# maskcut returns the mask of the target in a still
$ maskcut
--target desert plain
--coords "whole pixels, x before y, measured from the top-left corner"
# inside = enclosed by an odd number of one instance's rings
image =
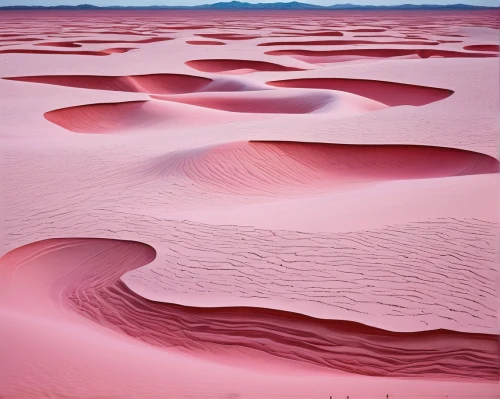
[[[499,11],[296,11],[292,12],[154,11],[9,11],[0,13],[1,238],[0,257],[0,398],[72,398],[377,399],[500,398],[498,211]]]

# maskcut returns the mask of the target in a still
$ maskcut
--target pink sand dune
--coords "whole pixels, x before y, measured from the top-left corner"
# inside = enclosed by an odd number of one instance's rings
[[[420,106],[442,100],[452,95],[454,91],[446,89],[406,84],[376,80],[356,79],[330,78],[307,78],[305,79],[296,79],[266,82],[267,84],[276,87],[325,89],[343,91],[369,98],[389,106],[409,105]]]
[[[44,42],[40,43],[33,44],[36,46],[40,46],[57,47],[64,47],[73,48],[82,47],[81,44],[79,44],[72,42]]]
[[[219,111],[200,108],[195,109],[191,106],[175,102],[157,101],[140,101],[116,102],[114,103],[99,103],[82,105],[58,109],[49,111],[44,114],[45,119],[71,132],[80,133],[105,134],[110,133],[145,133],[149,132],[166,133],[166,129],[182,128],[226,123],[235,120],[244,120],[249,118],[241,114],[232,113],[230,118],[224,113]]]
[[[293,67],[289,67],[269,62],[249,60],[229,59],[206,59],[202,60],[195,60],[187,61],[186,64],[190,67],[205,72],[222,73],[226,73],[240,70],[241,71],[249,72],[260,71],[278,71],[282,72],[287,71],[301,71],[305,69]]]
[[[288,50],[275,50],[266,52],[267,55],[300,57],[300,60],[311,63],[324,63],[365,58],[386,58],[408,56],[417,56],[421,58],[439,57],[446,58],[479,58],[498,57],[498,55],[489,53],[474,53],[446,50],[424,49],[397,49],[382,48],[378,49],[358,49],[336,50],[319,51],[294,49]]]
[[[404,40],[398,41],[379,41],[357,40],[322,40],[320,41],[291,41],[271,42],[267,42],[258,44],[258,46],[302,46],[300,45],[309,46],[320,46],[343,45],[410,45],[439,45],[439,42],[421,41]]]
[[[367,112],[384,108],[381,104],[361,98],[350,97],[323,92],[298,90],[283,91],[279,90],[218,93],[200,93],[184,95],[166,96],[152,96],[153,98],[218,110],[243,113],[300,114],[308,114],[316,112],[322,112],[335,111],[340,117],[343,112],[342,106],[344,105],[352,111]]]
[[[133,50],[137,50],[138,48],[119,47],[115,48],[109,48],[101,51],[107,54],[119,54],[126,53]]]
[[[249,35],[238,34],[226,33],[216,33],[212,34],[196,34],[196,36],[198,36],[206,38],[224,40],[249,40],[258,38],[261,36]]]
[[[55,315],[58,307],[80,315],[103,327],[155,346],[173,348],[204,357],[206,352],[238,357],[241,347],[294,362],[314,365],[322,368],[364,375],[418,378],[483,380],[497,380],[500,374],[496,362],[498,354],[497,338],[493,335],[464,333],[443,330],[409,333],[390,332],[353,322],[316,319],[298,314],[274,310],[242,307],[205,309],[152,302],[134,293],[119,280],[121,275],[152,261],[156,256],[156,251],[150,246],[137,242],[113,240],[72,238],[39,241],[13,250],[0,260],[0,304],[41,315]]]
[[[44,116],[47,120],[73,132],[84,133],[102,133],[132,129],[141,126],[148,125],[159,119],[159,116],[153,113],[141,112],[147,101],[132,101],[130,102],[93,104],[66,108],[47,112]]]
[[[185,42],[188,44],[193,45],[225,45],[225,42],[206,40],[190,40]]]
[[[337,189],[354,184],[391,180],[420,179],[494,173],[499,172],[499,163],[497,159],[480,153],[449,148],[401,145],[350,145],[292,142],[277,142],[254,141],[235,143],[191,150],[172,155],[170,154],[151,161],[143,173],[167,179],[171,176],[182,176],[212,191],[246,196],[257,195],[285,196],[300,193],[313,193],[318,189]]]
[[[0,50],[0,54],[28,54],[51,55],[76,55],[99,56],[107,56],[114,53],[120,53],[127,52],[133,49],[114,49],[112,48],[99,51],[68,51],[46,50],[22,49],[12,49]]]
[[[499,52],[500,45],[488,44],[484,44],[486,45],[472,45],[464,46],[464,50],[484,51]]]
[[[158,74],[115,76],[93,75],[54,75],[6,77],[2,79],[26,82],[48,84],[71,87],[92,89],[144,93],[153,94],[177,94],[206,91],[215,92],[242,91],[265,90],[265,85],[256,84],[252,82],[237,80],[225,77],[215,80],[209,78],[184,74],[160,73]]]
[[[140,44],[153,43],[166,41],[173,40],[173,38],[165,37],[155,37],[139,40],[118,40],[120,39],[115,40],[93,39],[76,40],[77,43],[90,44],[106,44],[121,43]]]
[[[30,42],[42,40],[41,38],[16,38],[14,39],[4,39],[0,40],[0,42]]]
[[[283,35],[298,36],[302,36],[306,37],[311,36],[333,36],[340,37],[338,36],[343,36],[345,35],[341,32],[337,31],[325,31],[307,32],[303,32],[299,33],[291,32],[273,31],[272,33],[276,35]]]

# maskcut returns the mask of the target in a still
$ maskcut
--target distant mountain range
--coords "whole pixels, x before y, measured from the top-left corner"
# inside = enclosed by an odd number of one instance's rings
[[[160,5],[156,6],[109,6],[103,7],[87,4],[83,4],[75,6],[64,5],[52,6],[1,6],[0,10],[27,10],[31,9],[38,10],[43,9],[82,10],[130,9],[135,10],[214,10],[463,10],[486,9],[497,9],[498,7],[477,6],[464,4],[435,5],[431,4],[414,5],[412,4],[405,4],[390,6],[360,5],[352,4],[348,3],[344,4],[336,4],[329,6],[321,6],[293,1],[293,2],[260,3],[254,4],[246,2],[234,1],[192,6],[164,6]]]

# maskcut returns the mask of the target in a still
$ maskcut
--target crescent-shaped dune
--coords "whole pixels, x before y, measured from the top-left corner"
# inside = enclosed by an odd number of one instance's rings
[[[40,46],[57,47],[61,47],[74,48],[83,47],[81,46],[83,45],[72,42],[44,42],[40,43],[33,44],[36,46]]]
[[[101,51],[108,54],[119,54],[128,52],[133,50],[137,50],[139,48],[131,48],[120,47],[116,48],[109,48]]]
[[[343,32],[337,31],[322,31],[300,32],[291,32],[273,31],[272,34],[277,35],[285,35],[302,37],[317,36],[324,36],[337,37],[344,36]]]
[[[499,163],[497,159],[484,154],[451,148],[410,145],[357,145],[267,141],[252,141],[228,144],[183,151],[173,155],[169,154],[152,160],[144,169],[144,173],[167,179],[175,177],[182,177],[194,182],[208,190],[245,196],[256,195],[287,196],[299,193],[312,193],[316,190],[341,189],[345,186],[381,181],[432,178],[495,173],[499,172]]]
[[[212,40],[190,40],[185,42],[188,44],[193,45],[225,45],[226,43],[218,41]]]
[[[47,112],[43,115],[47,120],[60,126],[68,130],[79,133],[107,133],[115,131],[127,130],[150,124],[161,118],[154,113],[142,109],[148,101],[129,101],[131,102],[111,103],[93,104],[64,108]]]
[[[202,93],[162,96],[154,95],[150,97],[157,99],[231,112],[246,113],[299,114],[308,114],[319,111],[337,110],[345,103],[349,108],[367,112],[383,108],[381,104],[361,98],[347,97],[326,92],[298,90],[284,91],[276,90],[218,93]]]
[[[483,51],[499,52],[500,45],[490,44],[486,44],[484,45],[470,45],[462,47],[466,50]]]
[[[0,259],[0,303],[10,308],[31,312],[47,317],[63,317],[58,309],[69,310],[104,327],[156,346],[173,348],[201,356],[207,353],[236,357],[240,348],[255,350],[263,354],[317,366],[328,370],[375,376],[464,380],[498,380],[499,372],[497,363],[498,349],[497,337],[493,335],[465,333],[443,330],[408,333],[394,333],[353,322],[317,319],[294,313],[265,309],[240,307],[207,309],[159,303],[147,300],[127,288],[119,279],[122,274],[152,261],[157,254],[153,248],[143,243],[108,239],[62,238],[35,242],[13,250]]]
[[[291,41],[271,42],[267,42],[258,44],[258,46],[302,46],[300,45],[309,46],[320,46],[343,45],[394,45],[392,44],[400,45],[439,45],[439,42],[421,41],[417,41],[413,40],[384,42],[379,41],[357,40],[323,40],[319,41]]]
[[[195,60],[187,61],[185,64],[194,69],[205,72],[220,73],[225,73],[239,71],[249,72],[262,71],[284,72],[285,71],[301,71],[305,69],[293,67],[289,67],[269,62],[249,60],[227,59],[206,59],[202,60]]]
[[[105,51],[107,50],[97,51],[92,51],[88,50],[88,51],[83,50],[79,51],[66,51],[48,50],[26,49],[8,49],[4,50],[0,50],[0,54],[28,54],[51,55],[77,55],[100,56],[107,56],[111,54]]]
[[[174,102],[158,101],[149,101],[133,101],[113,103],[102,103],[81,105],[52,110],[44,114],[45,119],[71,132],[97,134],[158,131],[168,128],[182,128],[226,123],[235,120],[242,119],[243,114],[229,114],[214,110],[200,108],[196,109],[191,106]]]
[[[141,44],[145,44],[150,43],[161,42],[170,40],[174,40],[173,38],[165,37],[154,37],[140,40],[118,40],[120,39],[114,40],[92,39],[76,40],[78,41],[74,41],[78,43],[89,44],[109,44],[118,43]]]
[[[103,90],[158,94],[175,94],[196,92],[205,89],[213,80],[208,78],[190,75],[162,73],[163,74],[157,74],[119,76],[77,75],[56,75],[34,76],[6,77],[2,79],[26,82],[49,84],[61,86]]]
[[[267,82],[267,84],[276,87],[325,89],[343,91],[369,98],[389,106],[411,105],[416,106],[421,106],[445,99],[453,94],[452,90],[439,88],[415,85],[376,80],[358,79],[334,78],[307,78],[305,79],[297,79],[274,81]]]
[[[251,35],[237,34],[225,33],[221,33],[219,34],[215,33],[213,34],[196,34],[196,36],[207,38],[223,40],[249,40],[258,38],[261,36]]]
[[[498,55],[489,53],[474,53],[448,50],[426,49],[402,49],[381,48],[377,49],[359,49],[331,50],[321,51],[296,49],[284,50],[275,50],[264,53],[268,55],[281,56],[285,55],[295,57],[300,57],[299,59],[305,62],[314,63],[324,63],[349,60],[353,60],[361,58],[387,58],[407,56],[417,56],[421,58],[439,57],[448,58],[479,58],[498,57]]]

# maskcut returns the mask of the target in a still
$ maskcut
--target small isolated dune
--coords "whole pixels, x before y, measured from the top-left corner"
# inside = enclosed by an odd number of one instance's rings
[[[277,87],[325,89],[343,91],[369,98],[389,106],[409,105],[418,106],[424,105],[445,99],[453,94],[452,90],[439,88],[382,81],[377,80],[355,79],[333,78],[307,78],[305,79],[299,79],[283,80],[267,82],[268,85]]]
[[[464,49],[467,50],[480,51],[484,51],[499,52],[499,45],[491,44],[487,44],[483,45],[472,45],[464,46]]]
[[[107,56],[111,54],[105,51],[107,50],[99,51],[65,51],[49,50],[27,49],[6,49],[4,50],[0,50],[0,54],[27,54],[50,55],[77,55],[98,56]]]
[[[81,44],[73,43],[75,42],[69,42],[64,41],[60,42],[45,42],[33,44],[36,46],[43,46],[54,47],[58,47],[75,48],[82,47]]]
[[[111,48],[103,50],[101,51],[108,54],[119,54],[128,52],[133,50],[137,50],[139,48],[128,48],[121,47],[117,48]]]
[[[320,36],[333,37],[337,37],[344,36],[342,32],[336,31],[315,31],[299,33],[295,32],[289,32],[273,31],[275,32],[271,32],[275,35],[284,35],[300,37]]]
[[[153,160],[147,168],[146,173],[166,178],[174,176],[182,176],[212,191],[246,196],[255,195],[288,196],[294,194],[308,195],[318,190],[342,189],[352,184],[356,184],[381,181],[434,178],[493,173],[499,172],[499,162],[495,158],[475,152],[449,148],[408,145],[356,145],[269,141],[250,141],[209,147],[182,152]]]
[[[287,71],[301,71],[305,69],[293,67],[289,67],[273,63],[263,61],[228,59],[204,59],[202,60],[195,60],[187,61],[186,65],[199,71],[215,73],[248,73],[260,71],[284,72]]]
[[[498,57],[498,55],[490,53],[475,53],[458,51],[429,49],[402,49],[380,48],[378,49],[357,49],[335,50],[318,51],[298,49],[282,50],[275,50],[267,52],[264,54],[278,56],[291,56],[308,63],[325,63],[341,61],[347,61],[368,58],[386,58],[412,56],[422,58],[438,57],[447,58],[477,58]]]
[[[93,104],[64,108],[47,112],[43,115],[47,120],[75,133],[109,133],[129,130],[154,124],[160,121],[164,118],[168,118],[168,115],[163,115],[156,110],[144,107],[149,101],[129,101],[131,102],[111,103]]]
[[[248,120],[248,117],[242,114],[230,114],[223,112],[191,106],[174,102],[160,101],[131,101],[127,102],[87,104],[57,109],[44,113],[45,119],[69,131],[76,133],[104,134],[121,133],[167,132],[170,128],[173,132],[177,128],[181,128],[219,124],[242,119]]]
[[[263,91],[249,92],[217,93],[201,93],[184,95],[164,96],[151,96],[156,99],[164,100],[231,112],[250,113],[296,114],[308,114],[319,110],[334,101],[341,100],[326,92],[319,92],[299,90],[290,92],[278,90],[265,90]]]
[[[9,77],[3,79],[27,82],[49,84],[61,86],[103,90],[158,94],[174,94],[196,92],[202,90],[212,83],[212,79],[190,75],[176,74],[149,74],[147,75],[111,76],[85,75],[56,75],[34,76]]]
[[[381,41],[359,40],[318,40],[314,41],[289,41],[271,42],[261,43],[257,46],[298,46],[302,45],[306,46],[310,46],[353,45],[439,45],[439,42],[425,41],[406,40],[392,41],[387,41],[385,42]]]
[[[216,33],[212,34],[196,34],[196,36],[207,38],[223,40],[250,40],[255,39],[260,37],[261,36],[251,35],[238,34],[224,33]]]
[[[223,42],[212,40],[190,40],[185,42],[188,44],[193,45],[225,45],[225,43]]]
[[[78,106],[54,110],[45,113],[44,116],[47,120],[60,126],[68,130],[79,133],[107,133],[119,130],[127,130],[136,126],[141,125],[146,122],[142,113],[138,112],[148,101],[132,101],[130,102],[93,104]]]
[[[123,40],[119,39],[115,40],[93,39],[78,40],[74,42],[80,43],[87,44],[109,44],[118,43],[141,44],[145,44],[150,43],[161,42],[171,40],[174,38],[164,37],[155,37],[139,40]]]

